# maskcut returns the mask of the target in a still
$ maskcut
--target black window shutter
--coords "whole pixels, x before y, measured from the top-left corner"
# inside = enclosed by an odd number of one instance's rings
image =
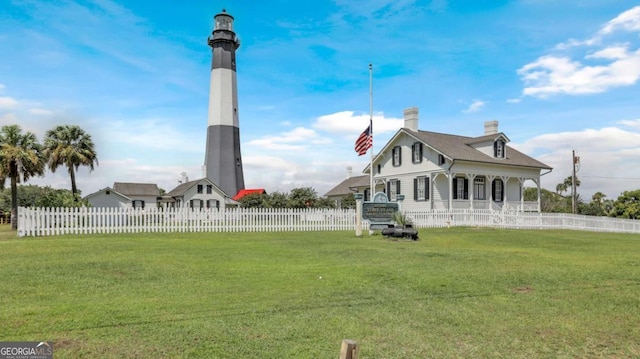
[[[396,180],[396,194],[400,194],[401,193],[400,190],[400,180]]]
[[[500,194],[500,198],[497,198],[496,195],[496,187],[498,182],[502,182],[502,180],[500,179],[495,179],[492,183],[492,197],[494,201],[502,201],[503,198],[504,188],[502,190]]]
[[[411,148],[411,151],[412,163],[416,163],[417,161],[414,154],[415,154],[415,149],[417,145],[417,143],[414,143]]]
[[[419,145],[419,162],[422,162],[423,152],[423,144],[421,143],[417,144]]]
[[[468,180],[466,177],[464,180],[464,199],[468,199],[469,195],[468,194]]]
[[[413,181],[414,187],[414,200],[417,200],[418,198],[418,179],[416,178],[415,177]]]
[[[425,179],[425,200],[429,200],[430,198],[430,181],[428,177],[426,178]]]
[[[458,193],[457,188],[457,179],[455,178],[453,178],[453,199],[458,199],[457,196]]]
[[[497,157],[498,151],[498,141],[496,141],[493,143],[494,151],[494,157]]]
[[[390,199],[391,189],[391,183],[389,180],[387,183],[386,190],[386,194],[389,199]]]
[[[398,148],[398,165],[401,166],[402,164],[402,158],[401,149],[403,148],[399,147]]]

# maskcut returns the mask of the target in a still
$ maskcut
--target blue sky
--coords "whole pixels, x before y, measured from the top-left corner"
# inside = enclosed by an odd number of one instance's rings
[[[353,149],[355,138],[367,126],[369,114],[369,63],[373,64],[374,148],[376,152],[401,127],[404,108],[419,107],[420,129],[471,136],[482,136],[484,121],[499,120],[499,129],[511,139],[509,144],[555,168],[542,178],[542,186],[551,190],[571,173],[571,150],[581,157],[579,193],[588,201],[597,190],[614,199],[623,191],[640,187],[640,2],[616,0],[519,0],[430,0],[244,1],[136,1],[110,0],[54,1],[8,0],[0,4],[0,125],[17,123],[42,139],[45,132],[59,124],[78,124],[94,137],[100,164],[93,172],[81,168],[77,183],[85,195],[118,182],[152,182],[169,191],[177,185],[183,171],[192,179],[202,177],[205,147],[211,51],[205,42],[213,27],[213,16],[224,8],[235,17],[235,30],[243,43],[236,54],[241,137],[246,187],[286,192],[295,187],[314,187],[321,196],[346,177],[346,166],[352,166],[356,174],[366,167],[369,156],[358,157]],[[60,169],[28,183],[71,188],[66,170]]]

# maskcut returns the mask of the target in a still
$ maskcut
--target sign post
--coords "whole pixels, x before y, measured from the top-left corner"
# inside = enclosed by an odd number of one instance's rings
[[[357,238],[362,236],[362,216],[363,194],[359,193],[355,193],[354,195],[356,202],[356,228],[355,230]]]

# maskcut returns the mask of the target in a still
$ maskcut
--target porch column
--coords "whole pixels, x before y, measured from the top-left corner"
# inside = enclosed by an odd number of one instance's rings
[[[538,177],[537,181],[535,178],[534,181],[537,185],[537,205],[538,213],[542,212],[541,211],[541,189],[540,180]]]
[[[473,202],[475,195],[475,187],[474,183],[475,177],[478,175],[474,174],[468,174],[467,177],[469,182],[469,186],[470,188],[469,193],[470,209],[473,210],[474,208],[474,202]]]
[[[520,199],[521,205],[520,203],[521,208],[521,212],[524,212],[524,189],[523,185],[527,178],[523,178],[521,177],[519,178],[518,178],[520,185]]]
[[[434,206],[433,194],[434,192],[433,188],[435,184],[435,179],[434,181],[433,173],[429,173],[429,179],[428,177],[429,183],[429,194],[428,192],[429,198],[429,209],[432,210],[433,210]]]
[[[453,188],[453,176],[451,172],[448,172],[448,188],[449,186],[448,193],[448,209],[451,210],[453,206],[453,192],[452,194]]]

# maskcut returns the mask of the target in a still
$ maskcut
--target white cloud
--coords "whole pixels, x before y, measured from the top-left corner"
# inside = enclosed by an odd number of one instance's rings
[[[601,28],[599,34],[609,34],[617,30],[622,30],[630,32],[636,31],[640,31],[640,6],[637,6],[622,13],[615,18],[611,20]]]
[[[480,111],[484,106],[485,106],[486,102],[479,100],[474,100],[471,104],[467,109],[463,110],[464,113],[472,113]]]
[[[615,49],[616,55],[621,57],[606,65],[586,65],[566,57],[561,57],[550,55],[541,57],[532,63],[526,65],[517,71],[525,83],[523,94],[530,96],[545,97],[555,94],[588,94],[604,92],[615,87],[634,85],[640,78],[640,51],[621,53],[619,49]],[[606,54],[612,55],[613,51],[602,50],[599,54],[602,58]]]
[[[626,46],[613,46],[597,51],[590,55],[588,55],[584,58],[591,59],[589,58],[600,59],[613,59],[611,60],[622,59],[628,57],[628,50]]]
[[[342,134],[351,136],[360,134],[369,124],[370,114],[357,114],[353,111],[344,111],[318,117],[312,126],[317,129],[335,134]],[[374,130],[374,134],[395,132],[404,125],[404,120],[395,118],[386,118],[383,113],[376,113],[372,118]]]
[[[126,122],[112,119],[102,119],[95,135],[104,138],[109,138],[109,141],[124,143],[146,149],[177,150],[191,152],[203,152],[204,139],[200,142],[194,141],[193,134],[184,129],[180,129],[175,126],[175,121],[170,119],[155,118],[147,119],[139,119],[129,118]]]
[[[636,119],[634,120],[622,120],[618,122],[619,124],[630,127],[640,130],[640,119]]]
[[[640,31],[640,5],[624,12],[602,26],[600,30],[591,38],[584,40],[571,39],[556,46],[557,54],[550,54],[542,56],[530,63],[523,66],[517,71],[525,84],[523,95],[527,96],[544,97],[559,94],[575,95],[601,93],[617,87],[635,85],[640,79],[640,48],[638,36],[632,36],[627,43],[619,43],[617,37],[615,43],[607,44],[613,32],[622,32],[627,35]],[[587,49],[580,59],[568,50],[579,46]]]
[[[310,145],[326,144],[331,142],[330,138],[325,138],[318,135],[317,132],[311,129],[301,127],[297,127],[291,131],[282,133],[278,136],[266,136],[262,138],[254,140],[248,142],[248,145],[255,146],[270,150],[289,151],[303,151]]]
[[[572,173],[572,150],[580,159],[580,165],[577,175],[581,182],[578,192],[588,201],[593,193],[599,191],[604,193],[610,198],[615,199],[622,191],[640,188],[640,167],[633,165],[640,162],[640,120],[618,122],[630,128],[630,130],[614,127],[606,127],[598,129],[586,129],[569,132],[547,134],[535,137],[521,144],[512,144],[516,148],[525,153],[531,154],[544,152],[534,157],[554,168],[552,172],[542,177],[542,187],[554,191],[556,185]],[[639,180],[633,181],[634,177]]]
[[[18,105],[18,101],[11,97],[0,97],[0,110],[7,110],[16,108]]]
[[[43,116],[50,116],[54,114],[54,112],[50,110],[38,108],[31,108],[33,109],[29,109],[28,112],[34,115]]]
[[[506,102],[509,103],[513,104],[518,103],[519,103],[523,100],[520,98],[510,98],[512,99],[507,99]]]

